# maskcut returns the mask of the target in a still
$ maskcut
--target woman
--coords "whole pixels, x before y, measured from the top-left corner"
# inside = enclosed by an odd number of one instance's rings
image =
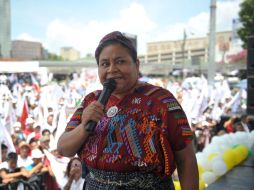
[[[177,168],[182,190],[194,190],[198,189],[198,173],[195,155],[191,144],[192,134],[185,115],[181,107],[171,93],[165,89],[147,83],[143,83],[138,80],[139,74],[139,63],[136,50],[129,39],[123,36],[120,32],[116,31],[108,34],[101,40],[95,52],[100,82],[103,84],[106,79],[114,79],[116,82],[116,87],[105,106],[102,105],[98,100],[101,91],[96,91],[87,95],[71,119],[66,128],[66,132],[61,136],[58,142],[58,149],[61,154],[65,156],[74,156],[77,152],[79,156],[89,169],[89,173],[86,177],[86,189],[168,189],[174,189],[171,178],[173,171]],[[98,123],[93,133],[89,133],[86,129],[87,122],[92,120]]]
[[[79,158],[75,157],[71,159],[67,165],[66,172],[66,176],[68,179],[68,180],[64,187],[64,190],[78,190],[82,189],[84,182],[84,178],[83,180],[81,176],[82,172],[82,168],[81,161]]]

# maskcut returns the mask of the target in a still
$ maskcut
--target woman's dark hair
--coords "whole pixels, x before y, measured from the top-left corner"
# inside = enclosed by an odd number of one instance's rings
[[[1,146],[1,150],[5,150],[9,148],[4,144],[2,142]]]
[[[98,51],[98,56],[96,60],[97,60],[97,64],[99,64],[99,56],[102,50],[106,47],[110,45],[119,44],[128,50],[128,51],[134,62],[138,61],[137,60],[137,55],[136,51],[135,51],[132,49],[131,49],[122,43],[116,40],[110,40],[105,42],[100,46],[100,50],[98,50],[99,52]]]
[[[10,152],[7,156],[7,161],[13,160],[17,161],[18,157],[16,153],[14,152]]]
[[[104,48],[109,45],[116,44],[120,44],[127,49],[134,62],[138,61],[137,60],[137,52],[136,48],[131,40],[125,36],[125,35],[118,31],[114,31],[110,33],[109,33],[103,37],[99,43],[99,44],[95,51],[95,57],[98,65],[99,63],[99,58],[100,54],[103,49]]]
[[[51,134],[50,130],[49,129],[45,129],[43,130],[42,131],[42,135],[44,136],[46,132],[49,132]]]
[[[74,158],[71,158],[67,165],[65,176],[69,177],[72,163],[74,160],[77,160],[81,162],[82,163],[80,159],[81,158],[76,157],[72,157]]]
[[[38,142],[39,141],[34,138],[31,138],[29,141],[29,145],[30,145],[34,142]]]

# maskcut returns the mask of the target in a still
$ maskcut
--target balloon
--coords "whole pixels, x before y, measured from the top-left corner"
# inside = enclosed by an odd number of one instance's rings
[[[235,157],[234,157],[235,155],[232,149],[228,149],[224,151],[222,156],[225,163],[226,163],[227,167],[228,170],[232,169],[234,167],[236,160],[235,162]]]
[[[224,175],[227,171],[227,167],[225,163],[222,159],[220,159],[222,160],[219,159],[215,160],[212,164],[212,169],[215,175],[218,176]]]
[[[210,161],[219,154],[217,153],[211,153],[208,157],[209,162]]]
[[[247,157],[248,153],[248,149],[242,145],[238,145],[238,146],[232,149],[232,151],[234,155],[235,160],[235,164],[239,164],[240,163]]]
[[[199,190],[204,190],[205,188],[205,183],[201,178],[199,181]]]
[[[202,168],[203,167],[198,164],[198,168],[199,176],[202,176],[202,174],[204,171],[204,169]]]
[[[214,173],[209,171],[207,171],[202,174],[202,179],[205,183],[209,185],[215,181],[216,179],[216,177]]]

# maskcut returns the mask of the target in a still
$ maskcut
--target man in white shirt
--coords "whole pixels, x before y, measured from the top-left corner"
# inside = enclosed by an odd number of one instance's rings
[[[250,124],[249,125],[250,117],[249,119],[248,115],[245,114],[241,116],[241,125],[242,125],[245,132],[250,133],[251,129],[252,131]]]
[[[21,141],[19,144],[20,155],[18,155],[18,163],[17,161],[18,167],[25,167],[25,168],[32,164],[33,162],[32,158],[30,157],[32,156],[29,156],[30,147],[29,144],[28,145],[25,141]]]

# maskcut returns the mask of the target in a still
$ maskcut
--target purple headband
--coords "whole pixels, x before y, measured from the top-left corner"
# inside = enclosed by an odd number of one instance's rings
[[[99,44],[95,51],[95,57],[98,65],[99,61],[99,56],[102,50],[107,42],[117,42],[121,44],[126,47],[130,51],[132,58],[133,58],[135,62],[137,58],[137,53],[136,49],[132,43],[131,40],[124,36],[121,32],[117,31],[114,31],[104,36],[99,43]]]

